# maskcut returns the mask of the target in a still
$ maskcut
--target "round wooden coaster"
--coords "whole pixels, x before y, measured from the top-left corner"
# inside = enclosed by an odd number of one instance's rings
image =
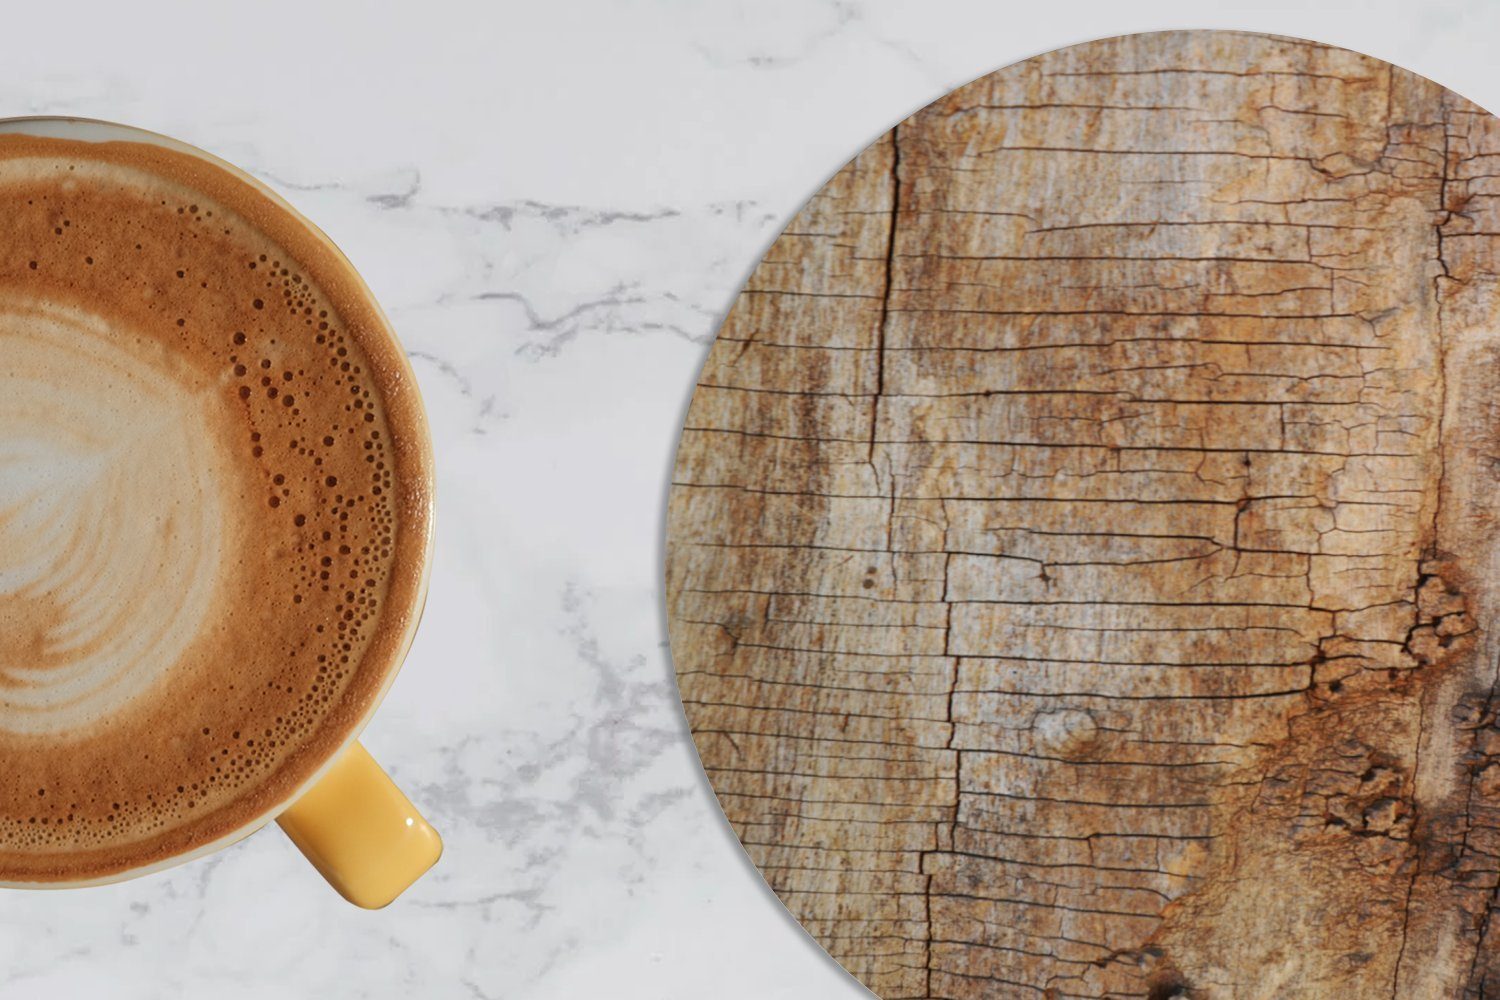
[[[670,502],[667,579],[673,653],[693,737],[729,820],[769,883],[818,942],[881,997],[1333,997],[1482,995],[1499,987],[1500,731],[1495,722],[1500,503],[1499,122],[1438,85],[1375,59],[1308,41],[1241,33],[1175,32],[1106,39],[1038,56],[967,85],[903,122],[842,169],[794,219],[755,271],[721,329],[687,415]]]

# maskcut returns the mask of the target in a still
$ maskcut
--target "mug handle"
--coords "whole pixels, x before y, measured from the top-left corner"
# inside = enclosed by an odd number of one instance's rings
[[[344,750],[324,775],[276,818],[281,828],[329,883],[349,902],[368,909],[384,908],[438,861],[442,851],[441,838],[364,748],[357,741]]]

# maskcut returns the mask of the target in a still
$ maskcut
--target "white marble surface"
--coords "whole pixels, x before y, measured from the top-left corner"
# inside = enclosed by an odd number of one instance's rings
[[[660,601],[661,528],[669,466],[687,396],[723,309],[778,228],[831,171],[896,120],[961,82],[1036,52],[1102,35],[1169,27],[1242,27],[1312,37],[1356,48],[1420,71],[1486,106],[1500,108],[1500,76],[1491,59],[1500,8],[1479,3],[1137,4],[642,0],[560,3],[173,4],[150,2],[7,6],[0,62],[0,114],[72,113],[132,122],[197,143],[258,173],[324,227],[365,273],[412,354],[435,428],[440,481],[438,543],[429,611],[406,667],[365,739],[447,836],[440,867],[387,911],[363,913],[337,899],[274,827],[208,860],[112,888],[56,893],[5,893],[0,908],[0,997],[157,997],[828,998],[868,996],[798,929],[744,858],[705,784],[676,699]]]

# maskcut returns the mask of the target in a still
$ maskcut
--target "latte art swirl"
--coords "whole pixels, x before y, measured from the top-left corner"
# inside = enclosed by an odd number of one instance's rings
[[[170,672],[209,614],[222,559],[221,539],[227,512],[221,498],[220,458],[210,433],[205,389],[188,384],[159,347],[80,309],[20,303],[8,295],[0,309],[0,513],[0,617],[8,626],[0,635],[0,731],[55,734],[85,726],[146,692]]]

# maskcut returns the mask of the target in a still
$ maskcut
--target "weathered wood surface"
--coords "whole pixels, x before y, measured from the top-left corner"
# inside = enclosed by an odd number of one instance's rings
[[[1495,274],[1500,244],[1500,123],[1460,97],[1389,64],[1318,44],[1241,33],[1185,32],[1104,40],[1040,56],[970,84],[905,121],[850,163],[799,214],[756,269],[715,343],[688,415],[669,506],[668,589],[672,648],[693,736],[730,821],[771,885],[809,932],[881,997],[1449,997],[1500,993],[1500,786],[1496,627],[1500,622],[1500,341]]]

